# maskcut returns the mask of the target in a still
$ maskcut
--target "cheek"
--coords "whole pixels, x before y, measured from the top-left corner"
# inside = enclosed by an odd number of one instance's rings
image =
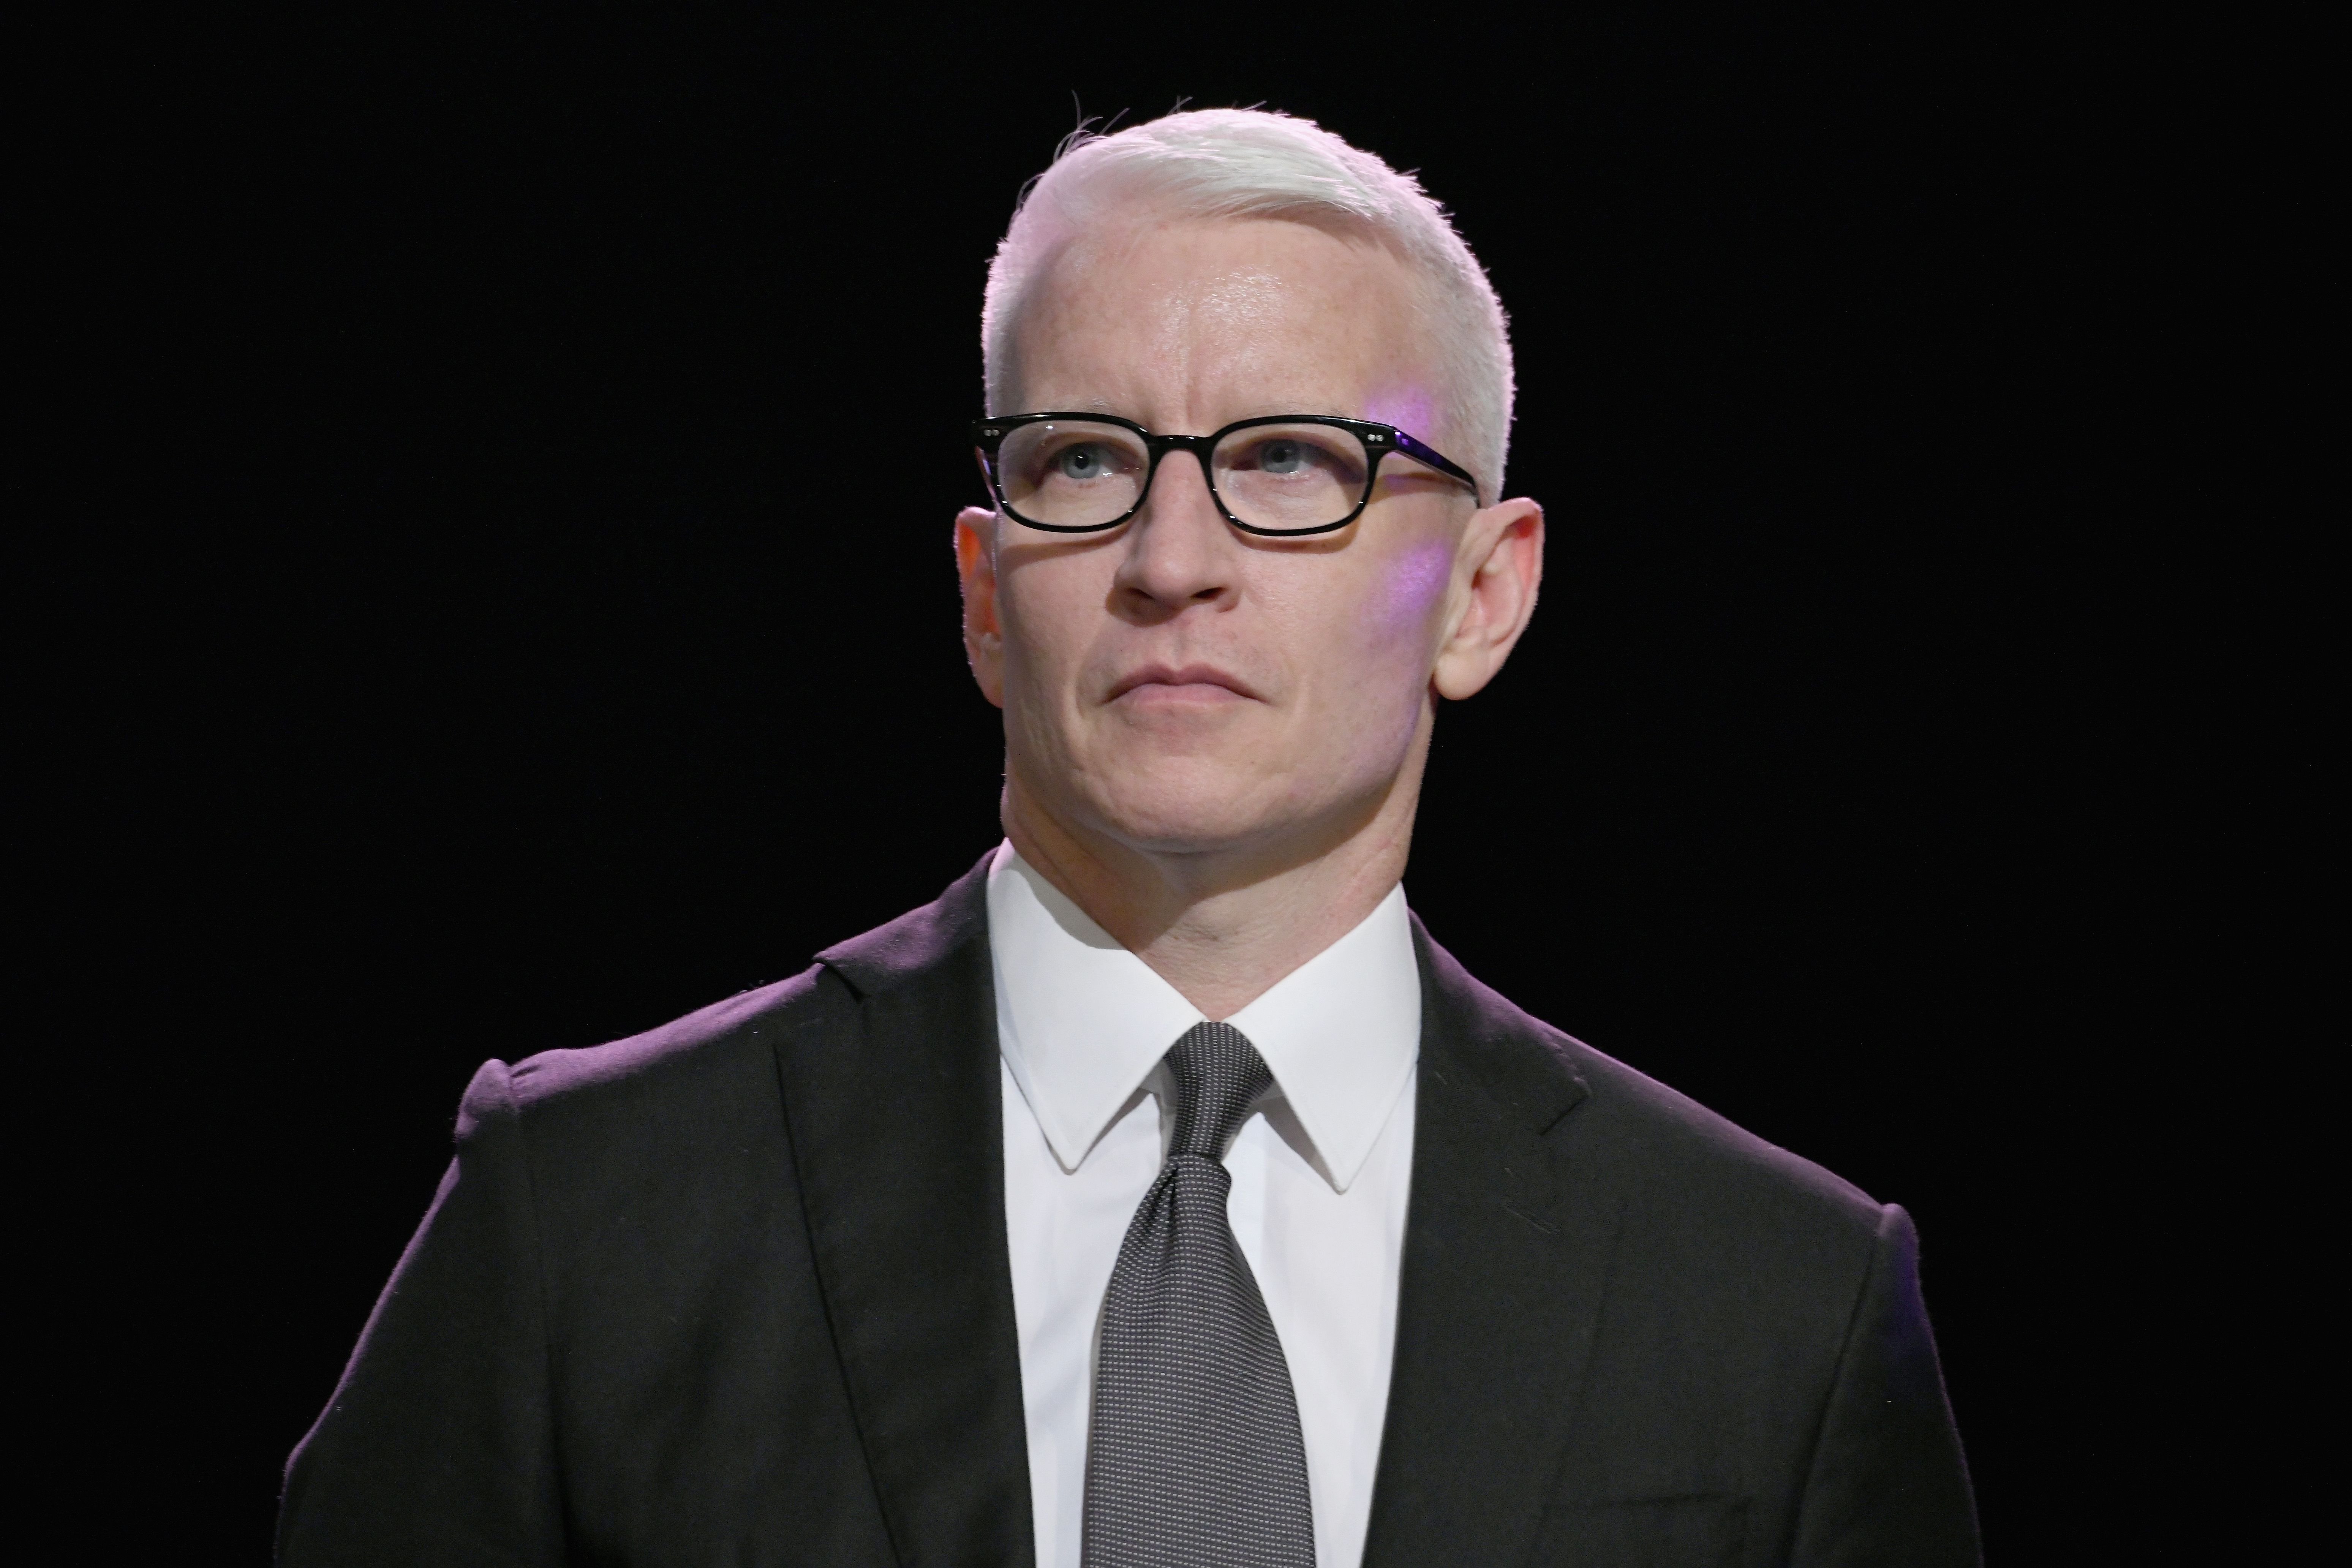
[[[1382,644],[1411,649],[1416,658],[1425,653],[1431,626],[1444,597],[1451,572],[1453,552],[1447,541],[1433,538],[1421,542],[1385,564],[1367,629]]]
[[[1051,679],[1066,670],[1079,656],[1075,632],[1087,622],[1078,611],[1087,599],[1088,585],[1080,573],[1070,570],[1073,562],[1032,562],[1001,574],[999,582],[999,615],[1003,628],[1008,668],[1034,679]]]

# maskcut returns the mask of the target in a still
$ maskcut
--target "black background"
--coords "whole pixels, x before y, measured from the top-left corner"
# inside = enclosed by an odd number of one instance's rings
[[[2139,1025],[2120,1004],[2142,697],[2108,644],[2140,589],[2115,475],[2132,465],[2133,196],[2149,154],[2105,41],[2053,22],[1743,13],[1496,26],[1437,11],[847,16],[826,25],[734,12],[667,22],[555,7],[398,18],[351,10],[89,47],[89,83],[41,144],[76,197],[58,234],[76,309],[49,409],[101,432],[53,513],[83,551],[51,595],[61,629],[33,665],[87,727],[65,758],[53,840],[81,869],[50,914],[104,955],[68,1009],[133,1095],[117,1121],[134,1149],[72,1202],[137,1202],[90,1294],[150,1302],[128,1340],[192,1385],[161,1418],[185,1538],[264,1550],[280,1463],[313,1417],[445,1163],[455,1101],[478,1062],[619,1037],[805,965],[813,951],[927,900],[996,840],[997,720],[962,668],[948,524],[978,490],[960,430],[980,406],[977,309],[985,264],[1018,192],[1078,117],[1255,103],[1307,116],[1424,178],[1488,266],[1513,319],[1521,390],[1509,490],[1546,503],[1552,540],[1542,609],[1504,678],[1442,719],[1407,889],[1439,940],[1517,1003],[1916,1215],[1928,1296],[1996,1558],[2111,1542],[2110,1414],[2085,1392],[2085,1363],[2113,1352],[2112,1229],[2088,1229],[2137,1112],[2117,1100],[2112,1064]]]

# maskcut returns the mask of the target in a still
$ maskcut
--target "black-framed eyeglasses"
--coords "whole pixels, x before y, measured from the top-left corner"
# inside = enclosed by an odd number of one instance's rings
[[[1477,483],[1466,470],[1409,434],[1385,424],[1337,416],[1305,415],[1271,416],[1236,421],[1208,436],[1160,435],[1125,418],[1100,414],[1048,412],[977,420],[971,431],[994,498],[1003,511],[1027,526],[1055,532],[1089,532],[1118,526],[1140,510],[1162,458],[1181,449],[1199,460],[1215,505],[1233,526],[1255,535],[1291,536],[1331,532],[1356,520],[1370,502],[1381,460],[1394,452],[1462,482],[1479,499]]]

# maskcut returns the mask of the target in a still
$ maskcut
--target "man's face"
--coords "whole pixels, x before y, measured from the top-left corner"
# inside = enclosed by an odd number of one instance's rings
[[[1117,530],[1062,536],[976,511],[961,520],[968,642],[982,689],[1006,710],[1009,787],[1027,805],[1149,854],[1296,847],[1309,854],[1368,820],[1426,745],[1434,662],[1465,600],[1464,535],[1476,505],[1465,486],[1392,456],[1365,514],[1338,533],[1289,540],[1246,535],[1223,521],[1195,460],[1179,452],[1163,460],[1143,510]],[[1066,250],[1034,289],[1015,338],[1019,409],[1117,413],[1158,432],[1201,435],[1261,414],[1333,413],[1392,422],[1445,449],[1427,342],[1406,266],[1384,247],[1295,221],[1134,221],[1100,231]]]

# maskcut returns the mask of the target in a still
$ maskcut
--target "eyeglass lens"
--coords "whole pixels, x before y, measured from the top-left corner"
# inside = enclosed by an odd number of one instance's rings
[[[1274,531],[1308,530],[1331,526],[1351,515],[1364,496],[1369,459],[1359,437],[1345,429],[1303,422],[1250,426],[1226,434],[1211,453],[1212,483],[1227,510],[1244,525]],[[1083,528],[1108,524],[1136,508],[1150,477],[1150,454],[1141,437],[1118,425],[1054,420],[1019,426],[1006,436],[998,452],[997,477],[1005,502],[1015,514],[1049,526]]]

